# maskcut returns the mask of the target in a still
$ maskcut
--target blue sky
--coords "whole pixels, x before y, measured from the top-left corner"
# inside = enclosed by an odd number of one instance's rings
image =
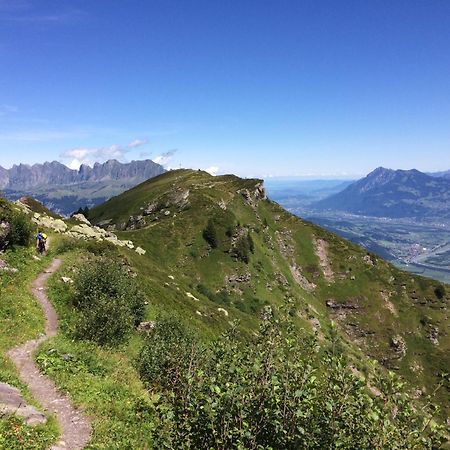
[[[208,168],[219,173],[231,172],[246,176],[341,176],[365,174],[380,165],[395,168],[415,168],[426,171],[450,169],[450,3],[446,0],[335,0],[331,1],[243,0],[86,0],[0,0],[0,165],[7,167],[19,162],[31,163],[57,159],[74,167],[81,162],[104,161],[112,156],[123,161],[150,157],[171,167]]]

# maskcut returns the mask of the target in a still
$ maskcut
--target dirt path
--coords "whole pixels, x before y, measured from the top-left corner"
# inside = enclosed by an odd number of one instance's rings
[[[44,286],[51,274],[58,270],[61,264],[61,259],[55,259],[47,270],[40,274],[32,286],[32,292],[42,307],[46,316],[45,334],[37,339],[30,340],[20,346],[11,349],[8,353],[18,370],[21,379],[26,384],[33,395],[48,412],[55,415],[59,424],[61,432],[60,442],[51,447],[51,450],[72,450],[83,449],[90,440],[91,430],[90,420],[80,411],[75,409],[68,397],[57,390],[55,384],[45,376],[40,373],[33,360],[33,353],[41,343],[57,334],[58,322],[58,317],[45,292]]]

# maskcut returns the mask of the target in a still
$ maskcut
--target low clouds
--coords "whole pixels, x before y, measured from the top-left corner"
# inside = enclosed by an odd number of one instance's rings
[[[148,143],[148,140],[143,140],[137,139],[130,142],[127,147],[130,148],[135,148],[139,147]]]
[[[217,175],[218,171],[219,171],[219,167],[217,166],[211,166],[209,167],[204,169],[205,171],[214,176]]]
[[[60,155],[64,160],[68,161],[67,166],[72,169],[77,170],[83,164],[91,165],[96,162],[102,162],[111,159],[123,160],[126,154],[132,150],[147,144],[147,140],[139,140],[137,139],[124,146],[116,145],[112,145],[108,147],[88,148],[79,148],[69,149],[65,151]]]
[[[157,156],[152,160],[156,163],[165,166],[169,163],[178,150],[176,149],[174,149]]]

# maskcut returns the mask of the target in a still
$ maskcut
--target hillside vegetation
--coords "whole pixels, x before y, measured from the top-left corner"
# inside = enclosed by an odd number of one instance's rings
[[[148,252],[142,257],[130,253],[130,262],[137,270],[150,298],[151,310],[171,310],[180,314],[206,335],[215,335],[227,329],[230,321],[238,319],[244,332],[252,333],[258,323],[261,310],[268,304],[277,309],[288,300],[292,302],[291,312],[298,324],[317,333],[319,339],[327,339],[332,321],[336,322],[348,345],[347,351],[354,357],[355,370],[364,370],[361,354],[377,360],[387,368],[394,370],[410,382],[418,399],[434,391],[450,366],[450,346],[448,308],[448,286],[400,271],[380,258],[317,226],[297,218],[266,198],[260,180],[245,180],[232,176],[213,177],[201,171],[177,170],[150,180],[92,210],[89,217],[92,221],[108,229],[119,230],[118,235],[134,242]],[[436,393],[443,407],[448,408],[449,393],[447,385]],[[214,236],[214,244],[204,233]]]
[[[156,177],[88,212],[90,221],[105,228],[105,232],[74,217],[61,226],[58,219],[50,222],[44,214],[33,219],[51,225],[52,252],[65,260],[62,271],[50,279],[48,293],[60,317],[60,333],[42,346],[35,358],[41,370],[93,418],[93,433],[89,448],[284,449],[288,448],[397,449],[442,448],[443,436],[439,425],[448,415],[448,384],[443,372],[449,367],[448,308],[448,286],[401,272],[372,254],[316,226],[296,218],[266,198],[261,180],[245,180],[232,176],[213,177],[202,171],[178,170]],[[43,325],[42,316],[30,295],[17,308],[2,311],[12,325],[21,323],[20,332],[1,335],[4,366],[1,379],[25,390],[3,352],[13,345],[35,335]],[[54,421],[37,431],[14,419],[0,419],[0,442],[15,448],[47,448],[48,442],[56,440]],[[6,251],[7,258],[24,255],[15,283],[23,289],[49,259],[35,260],[27,248]],[[80,331],[88,324],[98,325],[89,336]],[[10,283],[9,306],[19,293]],[[33,326],[27,327],[21,312],[26,311]]]

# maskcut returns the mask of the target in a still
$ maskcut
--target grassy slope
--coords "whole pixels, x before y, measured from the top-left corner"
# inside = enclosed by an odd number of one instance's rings
[[[92,210],[91,219],[95,222],[109,219],[120,228],[125,227],[131,215],[138,216],[149,203],[156,203],[158,211],[144,219],[148,222],[141,229],[120,232],[121,238],[128,238],[148,251],[144,257],[127,251],[130,262],[137,268],[151,300],[151,311],[172,310],[186,318],[206,334],[216,334],[227,327],[230,320],[239,319],[243,328],[250,331],[257,324],[257,309],[266,302],[280,306],[287,297],[294,300],[299,323],[309,326],[319,319],[325,336],[331,319],[336,320],[352,345],[351,350],[360,360],[360,350],[400,373],[416,387],[428,393],[436,386],[438,375],[450,367],[450,339],[448,335],[449,320],[447,315],[448,299],[438,300],[434,292],[437,282],[402,272],[372,254],[366,262],[367,252],[327,231],[293,216],[274,203],[260,200],[255,207],[248,206],[238,189],[254,190],[257,180],[242,180],[233,176],[211,177],[207,173],[181,170],[168,173],[146,182]],[[238,222],[249,230],[255,243],[255,252],[248,265],[233,259],[226,251],[229,247],[225,233],[226,224]],[[323,238],[328,244],[328,255],[334,275],[333,281],[325,280],[314,246],[314,238]],[[218,249],[210,250],[201,236],[209,217],[215,218],[222,242]],[[304,276],[317,285],[315,292],[309,293],[295,282],[288,268],[293,257]],[[392,346],[391,340],[398,335],[406,342],[407,354],[402,359]],[[225,280],[231,275],[250,273],[250,282],[230,283]],[[331,309],[325,305],[329,299],[355,309]],[[189,205],[180,208],[180,195],[189,190]],[[434,328],[439,332],[439,345],[434,345],[428,337]],[[438,395],[442,405],[448,407],[448,392],[442,389]],[[205,289],[198,285],[206,286],[208,293],[228,291],[228,296],[204,295]],[[230,312],[228,317],[218,310],[220,306]],[[287,251],[280,251],[280,240],[284,241]],[[227,204],[226,212],[219,205],[220,200]],[[200,302],[188,297],[186,292],[192,293]]]
[[[32,257],[32,249],[18,248],[2,255],[2,259],[6,261],[10,267],[18,268],[19,272],[11,274],[1,271],[0,272],[0,381],[8,383],[19,388],[27,401],[39,408],[26,388],[19,379],[15,367],[5,354],[9,349],[39,335],[44,330],[44,319],[42,311],[32,295],[29,288],[31,283],[37,276],[50,262],[50,257],[45,257],[40,261],[35,261]],[[25,426],[21,420],[13,418],[0,417],[0,448],[15,449],[46,449],[50,443],[55,441],[58,434],[55,420],[51,418],[45,425],[34,427]]]

